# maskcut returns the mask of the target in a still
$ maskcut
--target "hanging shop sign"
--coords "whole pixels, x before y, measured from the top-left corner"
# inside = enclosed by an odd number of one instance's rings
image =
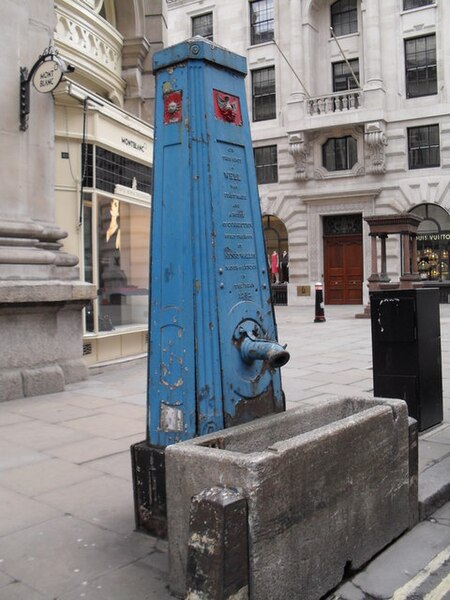
[[[74,67],[65,63],[59,56],[57,50],[51,47],[48,47],[29,70],[25,67],[20,67],[20,130],[25,131],[28,127],[28,117],[30,110],[30,82],[32,82],[35,89],[41,93],[48,93],[53,91],[60,83],[65,72],[74,72]]]
[[[34,72],[32,82],[35,89],[41,93],[48,93],[54,90],[60,83],[64,72],[60,61],[51,56],[47,59],[40,63]]]

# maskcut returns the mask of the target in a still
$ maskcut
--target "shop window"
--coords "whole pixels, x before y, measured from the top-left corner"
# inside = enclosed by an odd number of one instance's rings
[[[99,303],[99,329],[105,331],[124,326],[146,324],[148,307],[148,267],[149,245],[149,208],[112,198],[99,196],[97,202],[97,224]]]
[[[273,0],[253,0],[250,4],[250,19],[251,45],[256,45],[265,42],[270,41],[274,39],[274,23]]]
[[[269,67],[252,71],[252,99],[253,121],[257,121],[273,119],[276,117],[276,103],[275,80],[275,67]]]
[[[405,40],[405,57],[406,79],[406,94],[407,98],[421,97],[427,95],[432,95],[437,93],[437,71],[436,48],[436,38],[434,34]]]
[[[254,149],[254,156],[257,180],[258,184],[273,183],[278,181],[277,147],[276,145],[260,147]]]
[[[87,333],[98,333],[148,326],[148,278],[150,223],[150,194],[143,193],[151,188],[151,167],[88,144],[83,151],[84,193],[83,212],[84,278],[95,285],[98,290],[98,297],[87,306],[85,312],[85,327]],[[116,185],[130,188],[130,198],[123,198],[124,192],[122,188],[120,199],[115,196]],[[87,185],[92,189],[86,192]]]
[[[341,36],[358,32],[357,9],[357,0],[339,0],[331,5],[331,25],[336,36]]]
[[[329,171],[336,171],[349,170],[357,163],[357,142],[351,135],[338,138],[330,138],[322,145],[322,156],[323,166]]]
[[[349,65],[345,61],[333,63],[332,67],[333,71],[333,91],[336,92],[346,91],[352,89],[358,88],[359,86],[355,79],[354,74],[359,81],[359,59],[353,59],[348,61]]]
[[[83,165],[83,186],[86,188],[95,188],[114,193],[116,185],[123,185],[150,194],[152,186],[152,168],[143,164],[107,150],[99,146],[95,146],[88,144],[83,147],[82,157]]]
[[[267,254],[268,267],[272,284],[283,283],[289,282],[289,266],[288,243],[288,235],[286,227],[280,219],[272,215],[265,215],[263,218],[263,226],[265,242]]]
[[[421,279],[435,281],[449,281],[450,224],[450,216],[446,210],[439,206],[432,204],[422,204],[411,209],[410,212],[424,219],[419,226],[417,234],[417,240],[418,262],[417,268]]]
[[[96,175],[95,188],[111,192],[114,192],[115,185],[119,184],[134,188],[147,193],[151,194],[152,178],[152,169],[145,165],[129,159],[125,157],[106,150],[98,146],[95,149],[96,158],[95,162],[96,166]]]
[[[430,125],[428,126],[415,127],[407,129],[408,141],[408,147],[409,169],[431,168],[440,166],[440,154],[439,129],[439,125]]]
[[[435,3],[435,0],[404,0],[403,7],[404,11],[409,10],[433,4]]]
[[[192,36],[201,36],[212,41],[213,39],[213,13],[209,12],[198,16],[192,17]]]

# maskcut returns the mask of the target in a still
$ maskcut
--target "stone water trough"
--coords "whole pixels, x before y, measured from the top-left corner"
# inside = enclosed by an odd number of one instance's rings
[[[408,416],[406,403],[400,400],[386,399],[369,399],[350,397],[322,401],[170,446],[166,450],[166,476],[171,592],[180,597],[186,597],[189,526],[192,498],[212,487],[236,489],[247,502],[248,566],[248,584],[232,597],[256,600],[317,600],[337,585],[345,575],[361,567],[377,553],[417,521],[417,426]],[[211,597],[192,594],[188,597]]]

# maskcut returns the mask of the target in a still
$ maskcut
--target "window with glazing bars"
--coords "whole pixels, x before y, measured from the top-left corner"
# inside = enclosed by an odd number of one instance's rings
[[[405,40],[405,56],[406,78],[406,97],[410,98],[436,94],[437,92],[437,71],[436,48],[436,39],[435,34],[428,35]]]
[[[278,181],[277,150],[277,146],[275,145],[254,148],[254,156],[257,180],[258,184],[273,183]]]
[[[212,41],[213,39],[213,16],[212,11],[198,16],[192,17],[192,36],[200,35],[201,36]]]
[[[252,103],[253,121],[258,121],[272,119],[276,117],[276,101],[275,78],[275,67],[268,67],[252,71]]]
[[[95,184],[94,181],[94,150],[93,145],[89,144],[83,147],[83,186],[87,188],[94,187],[98,189],[113,193],[117,184],[132,187],[135,185],[136,189],[150,194],[152,186],[152,168],[146,165],[109,151],[99,146],[95,146]]]
[[[329,138],[322,147],[322,152],[323,166],[329,171],[333,171],[348,170],[352,168],[357,161],[357,142],[351,135],[339,138]]]
[[[351,69],[349,67],[345,61],[333,63],[332,67],[333,69],[333,92],[339,92],[360,87],[356,83],[351,70],[352,69],[357,79],[359,80],[359,59],[353,59],[348,61],[351,67]]]
[[[408,128],[408,147],[409,169],[415,169],[435,167],[440,167],[440,161],[439,124]]]
[[[420,7],[430,5],[435,3],[435,0],[404,0],[403,7],[404,11],[409,10]]]
[[[251,45],[256,45],[265,42],[273,40],[274,36],[274,21],[273,0],[253,0],[250,4],[250,19]]]
[[[339,0],[331,5],[331,25],[336,36],[341,36],[357,32],[358,30],[357,0]]]

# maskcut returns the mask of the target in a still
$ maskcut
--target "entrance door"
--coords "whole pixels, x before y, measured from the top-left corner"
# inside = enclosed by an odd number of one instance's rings
[[[362,240],[362,235],[346,235],[340,236],[324,237],[324,266],[325,304],[362,304],[363,259]]]

